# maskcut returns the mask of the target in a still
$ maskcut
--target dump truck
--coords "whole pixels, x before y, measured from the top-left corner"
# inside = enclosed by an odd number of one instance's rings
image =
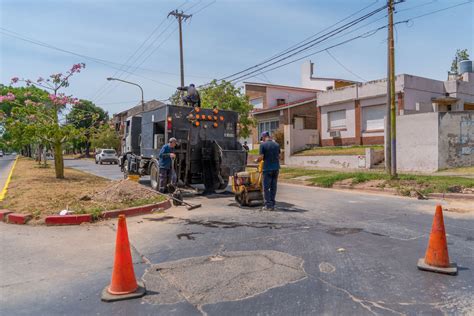
[[[204,184],[206,191],[223,190],[228,186],[229,176],[245,170],[247,154],[238,140],[237,130],[238,120],[238,113],[232,111],[172,105],[165,105],[126,119],[123,147],[123,154],[120,160],[121,169],[125,177],[129,175],[150,176],[151,187],[159,191],[159,152],[163,145],[172,137],[177,138],[178,144],[174,150],[176,157],[173,164],[177,178],[177,185],[181,187]]]

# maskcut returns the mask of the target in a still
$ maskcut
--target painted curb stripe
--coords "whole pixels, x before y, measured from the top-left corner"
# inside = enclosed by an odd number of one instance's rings
[[[18,157],[16,157],[12,167],[10,171],[4,186],[1,192],[0,193],[0,201],[3,201],[6,195],[7,189],[9,184],[11,180],[12,175],[15,167],[18,160]]]

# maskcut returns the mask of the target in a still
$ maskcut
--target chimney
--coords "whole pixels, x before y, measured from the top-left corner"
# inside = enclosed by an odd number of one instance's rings
[[[306,60],[301,66],[301,77],[300,75],[301,81],[301,87],[311,88],[312,87],[311,80],[312,76],[313,78],[314,70],[314,63],[310,61],[312,60]]]

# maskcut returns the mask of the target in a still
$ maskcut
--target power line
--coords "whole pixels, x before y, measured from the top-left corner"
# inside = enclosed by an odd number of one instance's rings
[[[366,79],[358,75],[352,71],[340,62],[329,50],[330,49],[326,49],[325,52],[340,66],[348,72],[350,73],[359,79],[361,79],[363,81],[367,81]]]
[[[444,11],[457,7],[461,6],[466,4],[473,3],[474,0],[468,0],[468,1],[460,3],[440,9],[432,11],[427,13],[412,17],[408,18],[407,21],[413,20],[427,16]]]
[[[177,27],[171,32],[165,40],[161,43],[145,57],[142,61],[135,69],[130,72],[134,73],[136,71],[137,67],[139,67],[155,53],[158,48],[162,46],[171,36],[179,28]],[[211,4],[206,5],[200,9],[195,13],[193,14],[196,14],[211,5],[213,3],[209,3]],[[186,10],[188,10],[201,3],[201,1],[198,2]],[[111,90],[106,93],[102,95],[102,98],[113,90],[113,87]],[[171,23],[167,26],[169,26],[173,23]],[[125,79],[129,77],[128,75]],[[169,86],[174,87],[174,86],[169,85]],[[182,6],[183,5],[179,6],[182,7]]]
[[[342,19],[335,23],[310,36],[297,43],[296,43],[284,50],[280,52],[273,55],[267,59],[261,62],[262,63],[267,61],[271,58],[278,56],[280,54],[285,53],[289,51],[295,47],[309,40],[326,31],[329,30],[334,27],[348,19],[367,9],[378,2],[378,0],[377,0],[372,3],[358,10]]]
[[[216,2],[216,0],[213,1],[204,6],[200,9],[190,14],[192,15],[196,14],[202,11]],[[191,8],[186,9],[189,11]]]
[[[167,19],[163,18],[162,22],[156,27],[153,30],[150,34],[127,60],[125,63],[126,65],[154,35],[160,28],[164,24]],[[148,45],[135,59],[135,61],[129,65],[128,64],[125,73],[132,67],[135,62],[139,60],[144,53],[152,47],[152,46],[160,37],[170,26],[170,24],[168,24],[167,28],[162,32],[152,41]],[[97,98],[106,91],[106,87],[110,86],[110,82],[105,82],[96,92],[93,98]],[[116,72],[111,76],[121,78],[124,73],[123,71],[120,73]],[[112,88],[106,93],[109,93],[118,86],[117,82],[111,84]],[[188,3],[185,0],[178,8],[182,7]],[[139,66],[134,68],[134,70],[130,73],[134,73],[141,64]],[[125,79],[129,77],[128,75]]]
[[[115,69],[121,69],[110,64],[113,62],[111,62],[100,59],[77,53],[53,46],[43,42],[34,40],[18,35],[19,33],[11,31],[7,29],[0,27],[0,33],[11,37],[43,47],[52,49],[63,52],[96,62],[112,68]],[[162,82],[149,78],[139,75],[133,74],[133,75],[164,85],[169,85],[166,83]]]
[[[265,73],[269,72],[301,60],[320,53],[332,48],[340,46],[348,43],[360,38],[364,38],[369,37],[373,35],[382,29],[387,28],[387,24],[378,28],[369,31],[357,36],[341,42],[333,45],[324,49],[308,54],[272,68],[261,71],[260,73]],[[427,16],[434,14],[467,4],[473,2],[474,0],[471,0],[464,2],[437,10],[428,12],[427,13],[416,16],[394,23],[394,25],[402,24],[406,24],[411,21]],[[246,78],[242,78],[236,82],[239,82],[245,80],[253,76],[247,76]]]
[[[156,47],[151,52],[142,62],[135,66],[133,66],[150,47],[168,30],[171,25],[171,22],[156,38],[147,48],[140,53],[140,54],[132,64],[128,65],[126,69],[122,69],[122,73],[115,76],[117,78],[126,80],[128,78],[132,75],[134,75],[136,71],[157,49],[161,47],[161,46],[169,37],[167,37]],[[107,94],[113,91],[118,85],[116,82],[109,90],[105,89],[100,93],[95,96],[95,99],[98,101],[102,97]],[[166,84],[168,87],[174,87],[170,84]],[[124,78],[123,75],[126,73],[127,74]],[[129,69],[133,67],[130,71]]]
[[[318,44],[351,27],[372,16],[385,9],[386,5],[370,12],[335,29],[313,39],[303,44],[301,44],[292,49],[268,59],[266,61],[262,62],[238,72],[220,79],[221,80],[225,80],[231,78],[249,71],[255,68],[263,69],[276,63],[289,58],[306,50]],[[264,65],[278,58],[281,58],[276,61],[269,64],[270,65]],[[252,70],[250,73],[244,74],[246,75],[257,72]],[[230,81],[238,79],[243,76],[238,77]]]
[[[18,39],[25,42],[53,50],[80,57],[116,70],[121,69],[113,66],[113,65],[120,66],[129,66],[126,64],[120,63],[91,56],[71,51],[55,46],[49,44],[41,41],[32,39],[19,33],[10,30],[2,27],[0,27],[0,33],[7,36]],[[136,69],[155,73],[159,73],[176,76],[180,75],[177,73],[169,72],[161,70],[139,67]],[[191,77],[209,79],[211,77],[195,74],[187,76]]]
[[[354,37],[343,41],[325,48],[309,54],[303,56],[290,61],[280,65],[278,65],[272,68],[262,71],[262,73],[266,73],[280,68],[301,60],[309,57],[323,52],[330,49],[347,44],[348,43],[360,38],[365,38],[369,37],[373,35],[382,29],[387,28],[387,26],[384,26],[377,28]],[[235,82],[245,81],[243,80],[245,80],[252,77],[253,76],[247,76],[243,78],[242,78]],[[398,22],[401,23],[405,23],[403,22]]]
[[[279,63],[290,58],[299,54],[323,42],[340,33],[373,15],[380,11],[382,9],[380,8],[364,16],[352,21],[337,29],[336,29],[321,37],[320,37],[318,41],[312,41],[311,45],[307,45],[304,47],[288,55],[270,63],[266,65],[262,66],[255,70],[251,71],[232,79],[231,82],[236,81],[253,73],[258,72],[267,68],[271,66]],[[387,6],[384,6],[383,9]]]

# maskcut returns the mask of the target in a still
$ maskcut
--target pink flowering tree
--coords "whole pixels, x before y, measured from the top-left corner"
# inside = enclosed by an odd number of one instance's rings
[[[6,103],[13,104],[10,115],[4,114],[2,120],[6,130],[12,134],[11,139],[16,139],[23,143],[28,140],[31,143],[39,143],[46,144],[53,149],[56,178],[64,178],[63,144],[73,139],[83,137],[81,131],[76,128],[73,124],[68,124],[65,118],[61,118],[61,115],[68,106],[72,106],[79,103],[78,99],[61,92],[62,89],[68,87],[70,79],[73,75],[80,72],[85,67],[84,63],[74,64],[65,74],[61,73],[53,74],[46,78],[39,77],[36,81],[15,77],[11,79],[12,84],[24,83],[26,86],[25,91],[20,95],[15,95],[15,88],[11,88],[11,91],[4,93],[0,97],[0,103]],[[30,90],[36,91],[39,90],[43,93],[37,93],[34,97]]]

